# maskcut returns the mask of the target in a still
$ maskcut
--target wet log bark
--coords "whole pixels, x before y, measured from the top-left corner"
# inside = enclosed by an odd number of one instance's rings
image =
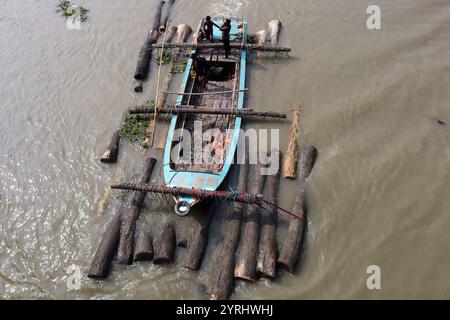
[[[279,31],[281,26],[281,22],[278,20],[273,20],[268,23],[269,30],[271,34],[271,45],[275,47],[276,46],[278,46],[278,39]]]
[[[134,254],[133,261],[151,261],[153,258],[154,253],[153,246],[153,241],[151,236],[149,232],[145,231],[140,231],[138,235],[134,251]]]
[[[175,0],[169,0],[167,4],[167,8],[165,13],[162,18],[160,22],[159,31],[161,32],[165,32],[167,23],[168,22],[171,11],[172,5],[174,4]]]
[[[260,235],[257,263],[257,273],[263,277],[274,279],[276,274],[276,266],[278,255],[278,251],[276,239],[277,222],[278,214],[277,209],[273,207],[272,211],[262,215],[261,218],[261,237]],[[276,174],[268,177],[268,201],[274,205],[278,205],[278,193],[280,178],[279,170]],[[282,156],[280,150],[272,150],[272,153],[276,154],[276,158],[279,164]]]
[[[108,163],[113,163],[117,162],[119,151],[120,138],[121,138],[119,133],[117,130],[113,135],[110,143],[106,150],[101,157],[101,162]]]
[[[245,211],[243,216],[239,248],[234,273],[235,278],[239,278],[245,280],[252,281],[256,281],[256,264],[258,245],[260,223],[259,218],[259,210],[253,207],[248,206]],[[261,174],[262,165],[260,164],[250,165],[249,173],[251,178],[250,182],[249,191],[261,194],[264,186],[265,176]]]
[[[118,251],[118,256],[117,261],[121,264],[131,264],[132,260],[132,256],[134,244],[135,231],[136,227],[136,222],[139,216],[140,211],[145,199],[146,192],[135,192],[133,200],[130,208],[127,213],[123,218],[120,236]],[[145,161],[143,172],[141,179],[141,183],[148,183],[156,163],[156,159],[148,157]]]
[[[160,33],[158,29],[160,25],[161,18],[162,8],[164,4],[164,1],[160,1],[156,11],[153,25],[152,30],[148,35],[141,49],[138,57],[138,61],[136,69],[134,76],[135,80],[144,80],[147,78],[150,68],[150,62],[152,54],[152,47],[157,41],[159,39]]]
[[[211,221],[216,209],[211,206],[210,210],[202,217],[195,231],[190,240],[185,253],[183,265],[186,268],[192,270],[199,270],[205,253],[208,241],[208,234],[209,228]],[[216,207],[220,207],[216,203]]]
[[[227,213],[226,220],[222,228],[222,235],[223,239],[220,244],[218,256],[218,261],[212,274],[211,287],[209,291],[209,298],[212,300],[225,300],[229,299],[233,290],[234,279],[235,253],[238,246],[242,214],[244,204],[236,202],[232,204],[232,209]],[[242,192],[247,190],[247,177],[249,168],[248,163],[234,166],[232,173],[238,181],[236,190]]]
[[[112,261],[116,252],[119,240],[120,235],[121,215],[121,208],[114,216],[108,225],[102,237],[102,239],[98,247],[88,272],[88,277],[93,279],[97,279],[99,280],[104,279],[108,276],[111,266]]]
[[[307,146],[303,152],[301,157],[299,178],[298,183],[298,192],[292,211],[302,218],[301,219],[295,218],[291,218],[289,225],[288,232],[278,259],[278,264],[290,273],[294,273],[297,264],[300,257],[300,252],[304,235],[306,219],[306,211],[304,198],[306,179],[310,174],[314,165],[317,156],[317,152],[316,148],[312,146]]]
[[[298,105],[294,111],[293,116],[288,142],[288,146],[285,157],[283,163],[283,176],[286,178],[296,179],[297,175],[298,153],[298,147],[300,135],[301,116],[300,115],[300,105]]]
[[[154,255],[153,264],[161,264],[172,263],[174,258],[174,254],[176,242],[175,229],[173,224],[169,222],[166,222],[158,235],[154,240],[153,246],[154,248]]]
[[[177,32],[177,26],[170,26],[165,36],[165,39],[166,43],[171,43],[174,37]]]
[[[266,30],[261,30],[257,32],[256,35],[258,43],[258,45],[264,45],[267,39],[267,34]]]

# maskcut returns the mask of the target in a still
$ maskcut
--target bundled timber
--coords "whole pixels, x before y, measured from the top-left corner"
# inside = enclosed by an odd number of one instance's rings
[[[174,258],[175,245],[176,245],[175,229],[172,223],[166,222],[163,226],[160,233],[158,235],[154,240],[153,246],[154,248],[154,256],[153,263],[155,264],[172,263]]]
[[[130,264],[132,260],[132,256],[134,243],[135,232],[136,226],[136,222],[139,216],[140,211],[145,199],[145,192],[136,192],[133,199],[132,204],[126,215],[125,215],[123,219],[118,250],[118,254],[117,261],[122,264]],[[148,183],[156,163],[156,159],[148,157],[145,161],[143,173],[140,179],[141,183]]]
[[[251,204],[261,204],[263,200],[263,194],[258,194],[243,192],[215,191],[201,189],[177,187],[176,188],[162,185],[153,185],[142,183],[122,183],[120,184],[115,184],[111,185],[111,189],[117,189],[138,191],[164,194],[179,195],[184,195],[191,196],[196,199],[202,200],[213,199],[224,200],[234,202],[239,202]]]
[[[230,43],[231,49],[240,49],[260,51],[271,52],[291,52],[291,48],[283,46],[271,46],[255,44]],[[169,49],[170,48],[185,48],[202,49],[206,49],[210,48],[217,49],[223,48],[223,43],[204,43],[179,43],[165,44],[164,47]],[[154,44],[151,48],[161,48],[163,44]]]
[[[304,203],[304,198],[306,179],[310,174],[314,165],[315,160],[317,156],[317,152],[316,148],[312,146],[307,146],[303,152],[301,157],[297,196],[292,211],[303,219],[291,218],[289,225],[288,232],[278,259],[278,264],[290,273],[294,273],[300,256],[300,251],[304,235],[303,234],[305,229],[306,215],[306,211]]]
[[[203,107],[199,108],[190,106],[182,106],[170,105],[163,108],[156,107],[157,113],[162,114],[180,114],[184,113],[195,114],[202,114],[225,115],[230,115],[242,117],[258,117],[277,118],[284,119],[286,118],[286,114],[275,112],[257,112],[250,109],[245,108],[241,109],[209,108]],[[129,111],[130,114],[153,114],[155,111],[155,107],[142,106],[144,107],[140,107],[130,108]]]
[[[133,261],[151,261],[153,258],[154,253],[153,246],[153,241],[151,236],[149,232],[143,231],[142,231],[138,233],[138,235],[134,251],[134,254]]]
[[[107,227],[103,235],[88,272],[88,277],[94,279],[104,279],[108,276],[113,258],[114,258],[119,241],[120,234],[121,218],[121,208],[115,215]]]
[[[298,147],[300,135],[301,118],[300,111],[300,105],[297,105],[296,109],[294,110],[292,122],[289,136],[287,152],[283,162],[283,176],[286,178],[290,178],[295,179],[297,175],[298,151]]]
[[[193,270],[199,270],[207,246],[208,240],[208,232],[212,217],[213,217],[215,209],[211,208],[212,210],[203,216],[189,242],[184,258],[183,266],[188,269]]]
[[[168,22],[171,11],[172,5],[174,4],[175,0],[169,0],[168,2],[168,6],[165,13],[162,18],[160,22],[159,31],[161,32],[165,32],[166,30],[166,26]]]
[[[161,0],[156,11],[155,16],[154,22],[152,30],[148,35],[141,49],[138,57],[138,61],[136,69],[134,76],[135,80],[145,80],[148,75],[150,68],[150,64],[153,46],[158,41],[160,34],[158,30],[160,23],[161,18],[162,8],[165,2]]]
[[[274,47],[278,46],[278,39],[279,31],[281,26],[281,22],[278,20],[276,19],[269,22],[268,25],[271,37],[271,45]]]
[[[263,277],[274,279],[276,272],[276,266],[278,255],[278,251],[276,239],[277,221],[277,215],[278,217],[277,209],[274,207],[266,214],[261,215],[261,233],[259,243],[257,262],[257,273]],[[279,170],[276,174],[268,177],[268,197],[267,201],[278,207],[278,193],[280,178]],[[281,152],[278,150],[272,150],[272,154],[274,155],[279,164],[281,160]]]
[[[251,281],[256,281],[256,264],[258,245],[260,221],[259,220],[259,210],[248,206],[244,212],[242,223],[240,242],[234,273],[235,278]],[[250,175],[252,178],[249,188],[250,192],[261,194],[264,186],[265,176],[261,174],[262,165],[260,164],[250,165]]]
[[[212,275],[211,287],[209,291],[209,298],[212,300],[225,300],[230,298],[233,289],[235,260],[235,252],[238,246],[240,228],[242,216],[243,204],[238,202],[232,204],[232,209],[225,214],[227,214],[226,219],[222,228],[222,233],[223,239],[219,247],[218,260]],[[238,181],[237,186],[237,191],[243,191],[247,189],[248,164],[241,164],[234,167],[232,172],[232,176],[237,176]]]
[[[119,151],[120,138],[121,138],[119,133],[117,130],[113,135],[110,143],[106,150],[101,157],[101,162],[108,163],[113,163],[117,162]]]

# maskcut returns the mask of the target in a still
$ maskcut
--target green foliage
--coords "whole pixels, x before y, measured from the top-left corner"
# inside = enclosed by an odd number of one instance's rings
[[[158,65],[165,64],[169,64],[171,62],[172,58],[172,54],[168,52],[169,53],[164,52],[162,55],[162,59],[161,60],[161,55],[158,55],[156,58],[156,62]]]
[[[172,74],[175,74],[184,72],[186,70],[187,62],[188,64],[188,59],[184,58],[186,59],[180,61],[175,65],[173,67],[171,71]]]
[[[70,17],[73,15],[77,14],[77,10],[74,9],[74,5],[69,1],[64,0],[60,0],[60,3],[59,3],[57,12],[63,12],[61,13],[66,17]],[[76,6],[78,7],[81,21],[83,21],[87,20],[87,13],[89,10],[81,6]]]
[[[257,38],[256,34],[248,34],[247,37],[247,43],[250,44],[256,44],[257,42]]]
[[[145,139],[146,135],[146,131],[150,121],[149,119],[142,119],[135,115],[127,115],[121,127],[119,132],[121,137],[131,142],[139,142]]]

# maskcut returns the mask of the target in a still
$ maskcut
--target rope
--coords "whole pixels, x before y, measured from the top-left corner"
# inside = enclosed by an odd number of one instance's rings
[[[265,200],[263,200],[263,202],[272,207],[278,209],[276,210],[280,210],[285,213],[295,218],[301,220],[299,221],[304,221],[304,217],[302,216],[300,216],[292,212],[278,206]]]

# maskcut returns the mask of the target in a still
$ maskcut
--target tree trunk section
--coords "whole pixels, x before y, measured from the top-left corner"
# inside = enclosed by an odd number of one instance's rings
[[[261,216],[261,234],[259,242],[259,246],[257,262],[257,273],[263,277],[274,279],[276,274],[276,266],[278,255],[278,251],[276,239],[277,221],[278,213],[276,208],[272,208],[272,211]],[[278,207],[278,193],[280,178],[279,170],[276,174],[268,177],[268,201]],[[272,150],[272,153],[276,153],[276,158],[279,164],[280,163],[281,157],[281,152],[277,150]]]
[[[104,153],[103,154],[100,160],[105,163],[113,163],[117,162],[119,151],[120,137],[121,139],[119,132],[117,131],[113,134],[111,142]]]
[[[243,280],[254,281],[256,280],[256,263],[258,247],[259,231],[259,210],[252,206],[248,206],[245,211],[243,217],[243,224],[241,230],[240,246],[235,268],[234,272],[234,276]],[[261,194],[263,190],[265,177],[261,172],[262,164],[250,165],[250,181],[249,192],[254,193]]]
[[[283,164],[283,177],[288,178],[295,179],[297,175],[298,153],[298,146],[300,135],[300,127],[301,123],[300,110],[300,105],[298,105],[294,111],[293,116],[289,138],[288,143],[288,147],[285,158]]]
[[[151,261],[153,258],[154,253],[153,246],[153,241],[151,236],[149,232],[143,231],[141,231],[138,235],[135,248],[134,251],[134,256],[133,260],[136,261]]]
[[[153,264],[168,264],[173,262],[174,258],[174,254],[176,242],[175,229],[172,223],[166,222],[163,227],[161,231],[155,239],[153,244],[154,248],[154,255]]]
[[[303,152],[301,158],[298,186],[298,193],[293,208],[294,213],[301,217],[301,219],[295,218],[291,218],[289,225],[288,232],[278,259],[278,264],[284,269],[291,273],[295,273],[295,269],[300,257],[300,253],[304,236],[306,217],[306,213],[304,197],[305,189],[306,179],[310,174],[314,165],[317,154],[316,148],[312,146],[307,146]]]
[[[134,243],[134,239],[137,219],[138,219],[141,208],[144,202],[146,193],[144,192],[135,192],[130,209],[128,210],[127,215],[123,218],[118,251],[118,256],[117,261],[121,264],[131,264],[132,260],[132,256]],[[149,181],[156,162],[156,159],[148,157],[145,161],[143,173],[141,177],[141,183],[148,183]]]
[[[236,202],[232,204],[232,209],[227,213],[226,220],[222,228],[222,233],[223,239],[220,244],[217,263],[212,275],[211,287],[209,291],[209,298],[212,300],[225,300],[229,299],[233,290],[234,279],[235,253],[238,246],[241,221],[242,217],[243,203]],[[249,167],[247,163],[234,166],[232,174],[236,175],[238,181],[236,190],[242,192],[247,190],[247,178]]]

